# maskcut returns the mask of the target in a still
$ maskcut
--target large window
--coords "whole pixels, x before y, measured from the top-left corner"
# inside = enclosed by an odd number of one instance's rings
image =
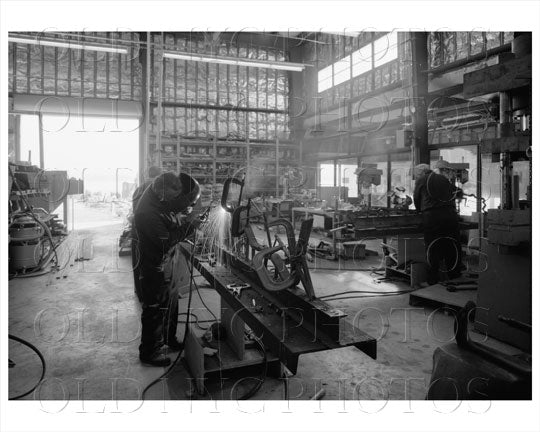
[[[373,53],[374,67],[378,67],[391,61],[397,59],[398,55],[398,45],[397,34],[396,32],[392,32],[374,41],[373,46]]]
[[[332,72],[333,66],[331,65],[327,67],[322,69],[318,72],[318,91],[319,93],[332,87],[333,85],[333,79]]]
[[[356,158],[353,159],[348,159],[339,161],[339,170],[338,172],[339,176],[338,178],[339,184],[337,185],[348,188],[348,198],[354,198],[358,197],[357,177],[355,173],[358,166]]]
[[[392,61],[398,59],[398,37],[397,32],[391,32],[373,41],[334,63],[318,71],[318,93],[322,92],[347,81],[354,77],[361,75]]]
[[[334,64],[334,85],[338,85],[344,82],[349,80],[351,78],[350,57],[349,56],[339,61]]]
[[[360,75],[371,70],[372,66],[372,46],[373,45],[369,44],[352,53],[352,76],[355,77]]]
[[[335,165],[333,161],[327,161],[323,162],[320,162],[318,167],[319,175],[319,186],[335,186]]]

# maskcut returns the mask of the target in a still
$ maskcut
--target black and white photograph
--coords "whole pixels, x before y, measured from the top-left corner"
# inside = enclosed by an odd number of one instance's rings
[[[2,126],[2,343],[2,430],[360,430],[538,430],[537,344],[537,293],[533,288],[533,170],[533,105],[539,102],[532,71],[538,72],[538,2],[434,2],[176,2],[2,2],[1,122]]]

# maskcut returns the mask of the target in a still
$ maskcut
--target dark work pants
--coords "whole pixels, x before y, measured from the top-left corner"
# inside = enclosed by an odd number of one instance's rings
[[[450,207],[443,207],[441,208],[430,209],[423,212],[423,219],[424,237],[427,262],[429,266],[427,282],[431,284],[437,283],[439,279],[439,269],[444,261],[448,278],[453,279],[460,276],[461,272],[461,247],[459,237],[458,215],[454,209]]]
[[[148,358],[155,354],[164,344],[176,340],[176,335],[178,316],[178,294],[170,289],[170,281],[166,281],[164,277],[164,273],[155,269],[145,269],[143,265],[141,268],[142,305],[141,322],[142,326],[141,343],[139,347],[139,353],[141,357]]]
[[[141,275],[139,263],[140,252],[138,246],[138,241],[132,233],[131,247],[132,267],[134,279],[134,291],[139,301],[141,304],[143,300],[142,296],[142,292]]]

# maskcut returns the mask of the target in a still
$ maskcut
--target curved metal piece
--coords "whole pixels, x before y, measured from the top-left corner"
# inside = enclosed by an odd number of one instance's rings
[[[263,287],[264,288],[269,291],[280,291],[291,287],[297,284],[300,280],[299,275],[295,272],[289,273],[287,269],[288,278],[281,281],[277,281],[272,279],[265,264],[270,259],[278,271],[279,274],[286,274],[283,268],[286,268],[285,263],[276,253],[282,249],[281,245],[275,247],[267,248],[255,254],[252,260],[252,265]]]
[[[279,274],[280,278],[283,280],[287,280],[291,275],[291,274],[288,269],[285,262],[281,257],[279,254],[275,253],[271,255],[270,259],[271,261],[274,265],[276,273]]]
[[[242,235],[245,231],[248,225],[249,215],[249,206],[240,206],[232,211],[231,226],[231,235],[234,237],[238,237]]]
[[[256,238],[253,232],[253,227],[252,229],[251,225],[247,225],[244,229],[244,234],[245,234],[249,244],[251,248],[252,248],[257,251],[262,251],[265,247],[266,246],[260,244]]]
[[[244,179],[240,179],[229,177],[225,180],[221,200],[221,207],[226,211],[230,213],[234,212],[234,207],[228,204],[228,197],[230,189],[231,184],[235,184],[241,187],[238,205],[241,201],[244,184]]]
[[[296,249],[296,241],[295,236],[294,229],[290,221],[286,219],[280,218],[268,223],[267,225],[268,227],[281,226],[285,227],[288,243],[288,247],[291,253]]]

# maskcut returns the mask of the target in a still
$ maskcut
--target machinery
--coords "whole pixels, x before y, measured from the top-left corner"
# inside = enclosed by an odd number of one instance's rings
[[[442,381],[442,377],[452,377],[452,384],[447,380],[446,385],[430,385],[428,399],[478,399],[531,400],[532,376],[531,366],[532,334],[532,198],[531,190],[532,158],[530,124],[532,108],[531,89],[531,33],[515,33],[512,45],[512,53],[501,58],[497,64],[464,75],[463,94],[469,98],[496,93],[499,104],[498,137],[481,142],[479,152],[490,155],[492,162],[499,163],[500,177],[500,207],[487,210],[486,230],[482,219],[480,226],[480,251],[485,261],[479,270],[477,302],[468,304],[461,310],[456,323],[456,344],[447,345],[437,349],[434,355],[432,384]],[[474,328],[479,332],[509,344],[521,351],[511,356],[469,340],[467,333],[467,324],[470,317],[474,321]],[[518,161],[529,161],[529,181],[526,187],[526,199],[520,199],[519,177],[513,174],[513,165]]]
[[[261,362],[262,358],[252,353],[248,355],[243,329],[247,326],[259,337],[263,345],[271,352],[270,361],[274,372],[281,374],[282,365],[294,374],[297,370],[298,356],[304,353],[333,349],[353,345],[371,357],[376,358],[376,340],[349,322],[345,313],[318,299],[306,264],[306,252],[313,221],[309,219],[303,222],[297,238],[289,220],[279,219],[268,223],[263,211],[265,244],[256,238],[254,228],[250,222],[254,213],[259,212],[251,200],[243,201],[244,178],[230,178],[225,181],[220,207],[215,208],[210,220],[220,219],[227,232],[212,251],[204,245],[217,244],[206,239],[200,244],[190,247],[184,246],[184,251],[200,273],[215,289],[221,297],[221,323],[226,332],[223,345],[219,348],[220,370]],[[211,366],[202,366],[201,357],[206,343],[190,331],[186,344],[186,356],[190,370],[197,379],[198,387],[201,392],[205,374],[211,371]],[[239,189],[238,198],[233,201],[230,197],[232,187]],[[286,243],[277,235],[272,236],[272,230],[285,232]]]
[[[396,186],[393,191],[389,193],[390,201],[391,206],[395,209],[402,210],[408,210],[413,201],[411,197],[405,193],[405,188]]]
[[[431,400],[474,400],[478,399],[495,400],[530,400],[532,396],[532,365],[530,355],[512,355],[500,351],[484,343],[471,340],[468,330],[469,320],[479,311],[474,302],[470,301],[456,315],[454,324],[455,342],[441,346],[435,350],[433,371],[426,399]],[[522,330],[531,332],[531,327]]]
[[[375,165],[364,165],[364,166],[357,168],[355,172],[357,176],[358,192],[358,196],[361,197],[365,195],[363,191],[367,189],[371,189],[371,185],[381,185],[381,180],[382,170],[377,169]],[[371,208],[371,191],[369,191],[366,198],[364,199],[364,203],[368,209]]]
[[[532,322],[532,203],[531,188],[532,162],[531,117],[532,109],[531,86],[531,33],[516,33],[512,45],[512,53],[501,59],[499,64],[481,70],[468,73],[464,77],[464,94],[468,97],[473,97],[496,93],[499,104],[498,137],[481,143],[480,151],[492,157],[491,161],[499,164],[500,178],[500,208],[488,209],[486,224],[487,240],[481,241],[481,252],[487,259],[485,267],[479,274],[478,305],[475,328],[530,353],[532,342],[531,335],[527,328]],[[514,172],[514,166],[519,160],[529,164],[529,178],[523,182],[526,186],[525,199],[520,199],[520,179]]]

